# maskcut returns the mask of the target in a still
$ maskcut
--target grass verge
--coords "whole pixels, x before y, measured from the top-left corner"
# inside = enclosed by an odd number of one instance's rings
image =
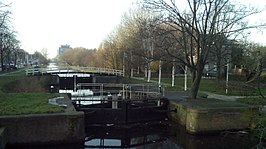
[[[227,94],[225,93],[226,87],[225,81],[223,80],[222,80],[218,82],[217,81],[216,79],[210,79],[202,78],[199,89],[201,91],[205,91],[218,94],[224,95],[243,96],[258,96],[260,95],[256,85],[252,84],[246,84],[245,82],[237,81],[232,81],[234,80],[229,81],[228,92]],[[173,87],[168,87],[167,89],[171,91],[183,91],[184,83],[184,79],[185,78],[177,77],[175,79],[175,86]],[[172,83],[172,79],[170,78],[162,78],[162,82],[167,84],[171,84]],[[266,85],[261,84],[261,90],[263,95],[265,94],[266,96]],[[188,79],[187,82],[187,84],[188,90],[191,85],[191,79]],[[153,80],[157,81],[159,79],[157,78],[153,78]]]
[[[0,93],[1,98],[0,101],[0,115],[12,115],[31,114],[54,113],[63,112],[63,108],[54,105],[48,104],[48,99],[56,96],[54,95],[56,94],[42,93]]]
[[[24,78],[20,76],[0,76],[0,115],[11,115],[32,114],[51,113],[55,113],[62,112],[65,110],[63,108],[58,106],[52,105],[48,103],[48,99],[59,95],[56,94],[52,94],[43,92],[24,92],[20,93],[10,92],[5,92],[5,88],[6,84],[8,84],[20,79]]]

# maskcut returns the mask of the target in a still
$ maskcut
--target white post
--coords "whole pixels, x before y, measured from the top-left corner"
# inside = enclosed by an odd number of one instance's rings
[[[112,109],[118,109],[118,96],[116,95],[115,94],[112,98]]]
[[[175,74],[175,68],[174,63],[173,61],[172,72],[172,88],[174,86],[174,82]]]
[[[125,85],[123,84],[122,97],[123,100],[125,100]]]
[[[123,68],[122,72],[123,70],[122,74],[123,72],[123,77],[125,77],[125,66],[123,61]]]
[[[187,91],[187,66],[185,64],[185,66],[184,76],[185,74],[184,78],[185,76],[184,81],[184,91]]]
[[[148,77],[147,82],[150,82],[151,76],[151,72],[150,63],[148,63]]]
[[[73,75],[73,84],[74,82],[73,86],[74,88],[73,89],[75,93],[77,90],[77,82],[76,84],[77,80],[77,75]]]
[[[159,73],[158,84],[161,85],[161,59],[159,62]]]
[[[147,77],[147,68],[146,66],[144,71],[145,75],[145,80]]]
[[[228,87],[229,73],[229,62],[228,60],[226,67],[227,65],[226,74],[226,90],[225,91],[227,95],[228,92]]]
[[[134,70],[135,69],[131,68],[131,79],[133,76]]]

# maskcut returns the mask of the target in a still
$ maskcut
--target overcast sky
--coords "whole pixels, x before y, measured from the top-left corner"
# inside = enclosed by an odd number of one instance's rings
[[[113,31],[116,26],[120,23],[122,15],[127,11],[134,1],[135,0],[5,0],[6,3],[11,3],[13,25],[18,34],[18,38],[21,42],[22,48],[31,53],[35,51],[40,51],[45,47],[48,51],[50,58],[56,56],[59,46],[63,44],[67,44],[73,47],[98,48],[99,44],[106,38],[109,33]],[[251,35],[251,39],[261,43],[266,44],[266,33],[256,31]],[[266,2],[265,0],[238,0],[252,3],[253,5],[260,6],[265,6]],[[266,18],[266,12],[252,19],[252,21],[259,21],[262,19]]]
[[[121,17],[128,9],[132,3],[132,0],[6,0],[6,2],[12,2],[11,6],[12,12],[12,20],[14,28],[18,33],[18,37],[22,44],[22,48],[29,52],[40,51],[44,48],[47,48],[50,57],[55,57],[59,46],[63,44],[67,44],[73,47],[98,48],[100,42],[104,40],[109,33],[120,23]]]

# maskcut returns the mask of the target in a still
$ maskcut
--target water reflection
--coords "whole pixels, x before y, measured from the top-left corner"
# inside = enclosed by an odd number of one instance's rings
[[[152,149],[156,148],[165,149],[250,149],[256,145],[255,141],[251,139],[249,135],[245,134],[229,133],[224,133],[201,136],[188,134],[183,127],[170,123],[166,123],[158,125],[147,125],[147,123],[144,125],[128,129],[124,128],[114,127],[93,127],[87,131],[92,135],[86,138],[84,148],[119,148],[142,149]]]
[[[238,149],[250,149],[256,145],[255,139],[254,141],[249,134],[241,134],[234,132],[230,132],[208,135],[193,135],[186,133],[185,128],[176,125],[172,125],[168,131],[169,139],[176,144],[179,144],[182,148],[187,149]]]
[[[101,149],[110,148],[118,148],[141,149],[255,149],[257,143],[249,137],[251,136],[245,134],[229,133],[223,133],[214,135],[200,136],[192,135],[187,133],[184,128],[178,125],[166,122],[153,124],[147,123],[137,124],[130,128],[127,126],[118,126],[114,125],[98,126],[91,126],[86,128],[87,136],[82,144],[72,144],[45,146],[31,146],[27,145],[25,146],[7,147],[7,149],[46,149],[80,149],[103,148]]]
[[[87,132],[92,136],[86,138],[84,146],[86,146],[84,148],[119,148],[140,149],[153,149],[158,148],[167,149],[172,148],[181,149],[181,147],[177,144],[176,144],[168,138],[168,134],[167,125],[163,124],[154,124],[150,125],[150,123],[142,123],[144,124],[134,126],[130,128],[128,128],[121,126],[115,126],[107,127],[95,126],[88,128]]]

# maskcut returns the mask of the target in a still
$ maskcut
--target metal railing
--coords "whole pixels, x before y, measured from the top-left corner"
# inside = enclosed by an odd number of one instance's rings
[[[103,104],[108,102],[112,102],[112,107],[117,107],[118,102],[120,102],[123,100],[127,100],[128,102],[135,103],[140,103],[144,101],[145,100],[153,101],[159,103],[156,105],[160,105],[160,98],[164,96],[164,86],[159,86],[155,84],[111,84],[91,83],[81,83],[77,84],[77,94],[74,96],[72,96],[72,101],[73,101],[78,105],[80,105],[84,103],[91,104]]]
[[[79,72],[93,73],[106,74],[108,75],[123,76],[124,74],[122,70],[111,69],[107,68],[88,67],[83,67],[71,66],[70,67],[60,68],[55,68],[57,69],[51,68],[31,68],[26,70],[26,75],[37,75],[50,74],[63,73],[67,73],[76,71]]]
[[[54,69],[50,68],[30,68],[25,71],[25,72],[27,76],[32,75],[39,75],[50,74],[65,73],[73,72],[74,70],[67,68],[58,68]]]
[[[110,75],[123,76],[124,74],[122,70],[112,69],[106,68],[90,67],[73,67],[75,66],[71,67],[72,68],[78,70],[82,72],[89,72],[93,73],[106,74]]]

